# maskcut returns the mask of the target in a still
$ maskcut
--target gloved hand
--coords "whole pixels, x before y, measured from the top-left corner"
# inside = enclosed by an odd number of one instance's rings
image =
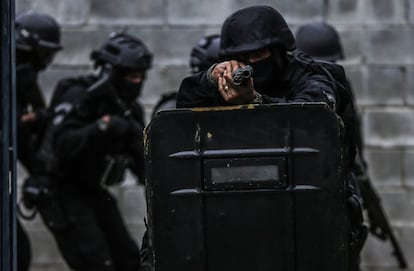
[[[115,115],[105,115],[98,121],[98,127],[100,124],[103,129],[100,129],[106,131],[110,136],[116,138],[121,137],[125,140],[131,140],[135,141],[136,140],[141,141],[142,139],[143,126],[138,122],[131,118],[123,117]]]
[[[131,124],[126,118],[118,116],[114,115],[116,116],[110,116],[110,120],[108,128],[108,132],[112,133],[113,135],[124,136],[130,133],[131,128]]]

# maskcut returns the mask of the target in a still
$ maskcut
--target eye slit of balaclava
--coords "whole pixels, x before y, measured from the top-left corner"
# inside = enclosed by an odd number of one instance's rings
[[[138,98],[141,94],[142,86],[143,86],[143,82],[145,79],[145,71],[137,71],[122,69],[116,69],[114,72],[114,76],[113,83],[116,90],[120,97],[126,101],[132,101]],[[134,72],[142,72],[142,78],[141,82],[137,83],[131,81],[127,79],[127,74],[132,73]]]
[[[274,93],[274,89],[281,81],[283,77],[285,64],[284,60],[284,56],[286,53],[282,50],[276,47],[271,49],[271,54],[270,56],[260,60],[252,63],[247,63],[253,67],[253,74],[254,86],[257,91],[263,94],[270,94]]]

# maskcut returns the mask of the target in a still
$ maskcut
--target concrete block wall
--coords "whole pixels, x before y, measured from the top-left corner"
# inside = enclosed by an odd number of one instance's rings
[[[188,60],[192,46],[205,34],[219,33],[221,24],[228,15],[239,8],[255,4],[266,4],[274,6],[284,15],[294,32],[300,24],[313,20],[325,20],[337,27],[342,39],[347,59],[343,63],[352,82],[362,120],[365,143],[365,155],[369,164],[370,176],[382,200],[384,208],[391,219],[391,223],[414,271],[414,171],[414,1],[407,0],[225,0],[200,1],[196,0],[59,0],[16,0],[16,12],[31,10],[52,14],[63,27],[62,39],[65,49],[58,54],[52,66],[40,76],[45,95],[49,98],[57,81],[64,77],[79,75],[93,70],[89,58],[89,52],[98,47],[108,34],[114,31],[126,30],[143,39],[154,54],[154,65],[149,74],[141,99],[149,116],[153,105],[161,94],[178,88],[182,78],[189,74]],[[36,220],[25,224],[32,240],[34,258],[31,271],[68,270],[58,253],[53,240],[40,221]],[[143,188],[134,184],[130,178],[127,183],[113,190],[125,215],[128,226],[136,239],[140,241],[144,226],[145,204]],[[387,271],[398,270],[390,245],[369,237],[362,259],[364,270]]]

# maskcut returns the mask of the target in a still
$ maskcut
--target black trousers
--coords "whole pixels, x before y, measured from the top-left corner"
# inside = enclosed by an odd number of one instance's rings
[[[130,235],[124,223],[114,198],[108,191],[100,187],[90,191],[81,191],[66,187],[55,190],[51,197],[42,204],[39,209],[41,215],[44,221],[56,240],[60,251],[72,270],[81,271],[139,271],[141,265],[139,248]]]

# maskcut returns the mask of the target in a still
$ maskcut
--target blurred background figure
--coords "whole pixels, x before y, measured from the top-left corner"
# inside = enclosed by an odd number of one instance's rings
[[[219,58],[220,44],[220,34],[211,34],[213,35],[208,35],[200,39],[197,43],[193,48],[190,55],[190,63],[191,73],[195,73],[206,70],[212,65],[218,62]]]
[[[61,253],[70,268],[77,271],[99,270],[104,271],[140,271],[139,247],[128,232],[115,198],[109,190],[109,186],[120,184],[124,179],[127,168],[135,175],[138,182],[144,183],[143,137],[144,119],[142,107],[138,100],[145,82],[147,71],[152,66],[152,54],[140,39],[125,33],[113,33],[104,41],[99,49],[92,51],[91,58],[99,73],[59,80],[48,109],[49,117],[40,149],[36,154],[37,160],[43,161],[42,170],[32,175],[30,183],[26,184],[26,198],[31,199],[39,211],[43,221],[54,237]],[[43,191],[38,198],[31,197],[30,191]]]
[[[191,73],[194,74],[208,69],[212,65],[219,61],[220,39],[220,35],[216,34],[213,34],[202,37],[192,49],[190,55],[190,59],[189,64],[191,69]],[[172,91],[162,95],[155,105],[153,110],[152,117],[154,117],[156,113],[162,110],[168,110],[176,108],[176,99],[177,91]]]
[[[383,241],[389,240],[393,248],[393,255],[397,260],[400,268],[407,268],[407,261],[394,234],[387,217],[382,207],[379,196],[371,182],[368,172],[368,166],[364,154],[364,144],[361,126],[361,119],[356,109],[355,97],[351,83],[348,79],[347,84],[348,93],[351,98],[352,105],[348,110],[344,110],[344,117],[353,118],[354,126],[354,135],[356,152],[355,153],[355,161],[352,167],[353,176],[355,177],[358,184],[363,202],[363,206],[367,215],[369,227],[369,233]],[[335,62],[346,59],[340,37],[336,29],[331,25],[325,22],[319,22],[313,22],[305,24],[298,28],[296,35],[296,41],[297,49],[306,53],[319,61]]]
[[[299,27],[296,33],[296,41],[297,49],[304,52],[314,58],[320,61],[324,61],[336,63],[337,61],[345,59],[344,51],[340,37],[336,29],[331,25],[322,21],[315,22],[310,22]],[[347,87],[349,94],[352,98],[353,110],[352,114],[355,122],[354,137],[357,150],[357,160],[363,161],[364,167],[364,173],[366,173],[366,163],[363,157],[363,139],[361,130],[360,119],[357,111],[354,97],[354,93],[352,89],[351,82],[347,80],[348,86]],[[363,169],[357,171],[359,172]]]
[[[312,22],[308,24],[302,25],[298,30],[296,34],[296,45],[298,49],[304,51],[309,55],[317,59],[332,62],[345,59],[343,47],[338,33],[335,28],[331,25],[325,22]]]
[[[41,134],[45,123],[45,118],[46,104],[40,87],[38,83],[38,73],[46,69],[52,61],[55,55],[62,47],[60,44],[60,27],[53,17],[47,14],[25,12],[18,15],[15,20],[16,56],[16,75],[18,140],[17,143],[18,157],[19,161],[24,167],[29,174],[33,174],[37,168],[34,154],[40,143]],[[17,259],[19,271],[24,271],[29,269],[31,258],[31,251],[29,239],[20,222],[17,220],[17,243],[18,250]]]
[[[40,133],[44,125],[46,106],[42,91],[38,83],[38,74],[45,69],[52,61],[55,55],[62,47],[60,44],[60,27],[52,17],[46,14],[30,13],[23,13],[16,17],[16,78],[17,100],[17,108],[19,120],[18,153],[19,160],[30,173],[37,169],[33,159],[34,152],[39,143]]]

